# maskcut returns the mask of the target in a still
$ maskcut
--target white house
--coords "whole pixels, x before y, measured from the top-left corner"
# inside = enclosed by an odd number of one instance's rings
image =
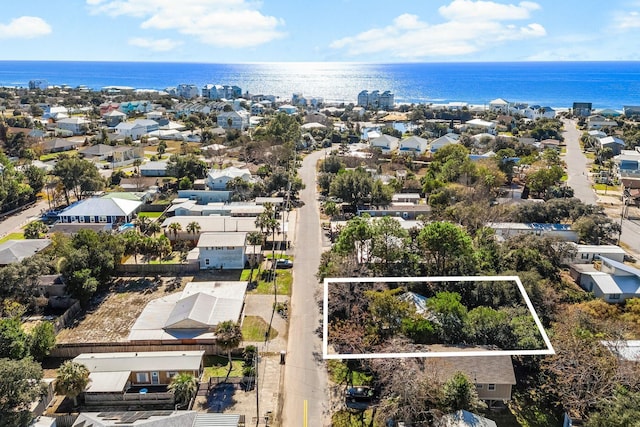
[[[413,136],[403,139],[399,143],[399,150],[402,152],[413,152],[421,154],[425,152],[429,146],[429,142],[425,139],[417,136]]]
[[[214,169],[209,172],[207,178],[207,186],[212,190],[227,190],[227,183],[233,179],[238,177],[246,181],[252,181],[251,172],[247,169],[242,169],[233,167],[222,169]]]
[[[588,264],[602,257],[623,263],[626,252],[618,246],[614,245],[587,245],[572,243],[571,244],[575,250],[572,258],[565,260],[566,263]]]
[[[398,142],[399,138],[384,134],[376,138],[370,139],[370,144],[372,148],[380,148],[384,154],[385,153],[397,150],[399,146]]]
[[[82,223],[111,223],[130,222],[139,211],[143,203],[139,201],[114,198],[108,199],[94,197],[82,200],[70,206],[57,215],[61,223],[71,223],[75,222]]]
[[[82,117],[67,117],[69,118],[64,118],[57,121],[56,126],[60,129],[72,132],[75,135],[80,135],[85,133],[87,129],[90,122]]]
[[[231,111],[218,113],[217,117],[217,121],[218,125],[224,129],[228,129],[245,130],[249,128],[250,114],[244,110],[237,111]]]
[[[466,122],[465,124],[467,128],[478,129],[484,132],[491,134],[495,134],[496,130],[496,123],[487,121],[480,119],[473,119]]]
[[[502,98],[498,98],[489,102],[489,110],[493,112],[505,114],[509,114],[510,103]]]
[[[176,88],[176,94],[181,97],[189,99],[198,97],[201,94],[197,86],[192,84],[179,84]]]
[[[447,145],[453,144],[457,144],[459,139],[459,135],[452,133],[448,133],[434,140],[430,144],[430,151],[435,152],[441,148]]]
[[[495,236],[501,239],[505,239],[516,236],[529,234],[539,236],[549,236],[556,237],[564,241],[577,242],[578,238],[577,232],[571,230],[571,226],[567,224],[533,223],[492,222],[487,224],[487,227],[492,228],[495,232]]]
[[[139,123],[133,122],[123,122],[116,125],[115,128],[115,132],[125,137],[129,137],[133,140],[136,140],[147,133],[147,128]]]
[[[199,253],[200,269],[243,269],[247,260],[246,255],[246,244],[247,232],[222,232],[220,233],[202,233],[198,241],[197,246]]]
[[[621,139],[613,136],[607,136],[605,137],[598,138],[598,144],[601,149],[607,148],[611,148],[614,155],[620,154],[622,150],[625,146],[625,142]]]
[[[616,121],[605,117],[601,115],[592,115],[587,118],[587,127],[589,130],[594,129],[600,129],[606,127],[617,127],[618,125]]]
[[[114,109],[106,113],[102,116],[106,123],[108,127],[114,127],[126,120],[127,116],[125,113],[119,111]]]
[[[294,114],[298,111],[296,107],[292,105],[288,104],[283,104],[285,105],[281,105],[278,109],[279,112],[283,112],[290,115]]]
[[[580,285],[582,288],[607,302],[615,303],[619,303],[623,302],[627,299],[640,297],[640,270],[622,263],[604,257],[600,257],[601,265],[600,271],[590,272],[583,272],[580,277]]]

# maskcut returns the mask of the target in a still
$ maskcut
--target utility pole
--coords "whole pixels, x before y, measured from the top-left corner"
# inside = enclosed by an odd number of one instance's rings
[[[260,418],[259,413],[260,415],[259,406],[259,389],[258,382],[259,360],[259,350],[257,346],[256,347],[256,351],[254,355],[254,373],[255,377],[256,399],[256,427],[257,425],[258,427]]]

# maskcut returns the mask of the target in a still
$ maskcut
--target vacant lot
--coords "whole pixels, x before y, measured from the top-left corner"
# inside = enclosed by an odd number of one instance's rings
[[[96,298],[91,307],[84,316],[76,320],[74,324],[60,332],[57,337],[57,343],[74,343],[113,342],[126,341],[130,329],[145,306],[149,301],[181,290],[187,282],[192,281],[191,277],[173,278],[175,277],[157,278],[126,277],[116,279],[110,291]]]

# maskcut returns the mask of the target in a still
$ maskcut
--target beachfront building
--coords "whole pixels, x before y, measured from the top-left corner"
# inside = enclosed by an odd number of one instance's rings
[[[574,102],[572,108],[573,115],[577,117],[586,117],[590,116],[593,108],[592,103],[588,102]]]
[[[233,85],[205,84],[202,89],[202,97],[204,98],[217,100],[228,99],[234,99],[242,97],[242,90],[240,87]]]
[[[389,110],[394,108],[395,103],[394,98],[394,94],[387,90],[381,94],[377,89],[371,92],[364,90],[358,94],[357,101],[357,105],[362,107],[369,108],[376,108],[385,110]]]
[[[497,98],[499,99],[492,100],[489,104],[489,110],[496,113],[505,114],[509,114],[510,110],[510,106],[511,104],[507,101],[501,98]]]

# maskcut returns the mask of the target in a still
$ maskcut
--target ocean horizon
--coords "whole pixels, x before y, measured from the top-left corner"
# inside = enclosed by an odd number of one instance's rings
[[[473,105],[487,105],[492,99],[501,98],[511,101],[556,108],[570,108],[574,102],[591,102],[596,109],[608,108],[622,111],[624,105],[640,105],[640,61],[540,62],[470,62],[392,63],[387,64],[323,62],[246,63],[236,64],[164,62],[11,61],[0,61],[0,87],[27,87],[30,80],[41,79],[53,86],[68,85],[72,87],[85,86],[96,91],[108,86],[124,86],[139,89],[161,90],[184,83],[194,84],[200,88],[206,84],[227,84],[239,86],[243,92],[274,95],[281,100],[290,99],[293,93],[301,93],[306,97],[321,97],[327,102],[355,102],[361,90],[389,90],[395,94],[396,103],[433,103],[466,102]]]

